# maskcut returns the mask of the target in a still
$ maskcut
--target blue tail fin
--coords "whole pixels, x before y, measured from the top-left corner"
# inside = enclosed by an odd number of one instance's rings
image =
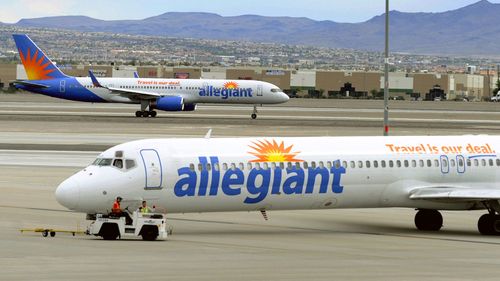
[[[24,66],[25,70],[29,80],[43,80],[59,78],[64,78],[69,77],[59,70],[59,69],[27,35],[23,34],[12,34],[18,49],[20,57]]]

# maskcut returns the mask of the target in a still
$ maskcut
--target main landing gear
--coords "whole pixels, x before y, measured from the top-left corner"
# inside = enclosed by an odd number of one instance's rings
[[[251,114],[251,118],[254,119],[258,118],[257,117],[257,112],[258,114],[257,110],[257,106],[255,104],[253,108],[253,113]]]
[[[488,201],[482,202],[488,211],[489,213],[481,216],[478,221],[477,226],[479,232],[483,235],[500,235],[500,203],[496,200],[492,200]],[[425,209],[419,209],[415,216],[415,225],[419,230],[430,231],[436,231],[440,230],[443,224],[443,220],[442,216],[439,211],[435,210]]]
[[[479,218],[477,226],[480,233],[484,235],[500,235],[500,203],[496,200],[491,200],[486,202],[483,202],[484,206],[488,209],[489,213],[483,215]]]
[[[440,212],[436,210],[420,209],[416,214],[414,219],[415,225],[419,230],[430,231],[436,231],[440,230],[443,224],[443,220],[442,216]]]
[[[153,110],[153,109],[148,100],[142,100],[141,103],[141,109],[140,111],[136,111],[135,116],[138,117],[155,117],[157,116],[157,112]]]

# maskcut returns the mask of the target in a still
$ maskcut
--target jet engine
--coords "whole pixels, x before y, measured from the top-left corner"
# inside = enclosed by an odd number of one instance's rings
[[[165,111],[181,111],[185,110],[184,104],[183,102],[183,98],[178,96],[165,96],[159,98],[151,104],[153,108],[154,108]]]

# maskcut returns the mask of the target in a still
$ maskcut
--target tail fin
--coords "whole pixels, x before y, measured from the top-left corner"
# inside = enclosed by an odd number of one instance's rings
[[[60,70],[43,52],[26,34],[12,34],[18,49],[20,57],[24,66],[25,70],[29,80],[43,80],[59,78],[64,78],[69,77],[60,71]]]

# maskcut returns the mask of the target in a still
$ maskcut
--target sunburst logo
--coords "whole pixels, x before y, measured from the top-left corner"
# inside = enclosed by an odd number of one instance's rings
[[[19,51],[20,57],[24,66],[27,75],[29,80],[40,80],[52,79],[54,78],[48,75],[56,69],[50,69],[50,62],[48,61],[44,63],[45,59],[43,54],[39,54],[38,50],[32,55],[28,47],[26,55],[20,49]]]
[[[251,162],[303,162],[304,160],[294,158],[301,152],[292,152],[293,145],[286,147],[283,140],[279,145],[275,140],[271,141],[265,140],[259,141],[253,142],[253,145],[248,146],[254,150],[254,152],[248,152],[258,158],[250,161]]]
[[[235,82],[230,81],[232,82],[227,82],[224,84],[224,88],[229,89],[236,89],[240,86]]]

